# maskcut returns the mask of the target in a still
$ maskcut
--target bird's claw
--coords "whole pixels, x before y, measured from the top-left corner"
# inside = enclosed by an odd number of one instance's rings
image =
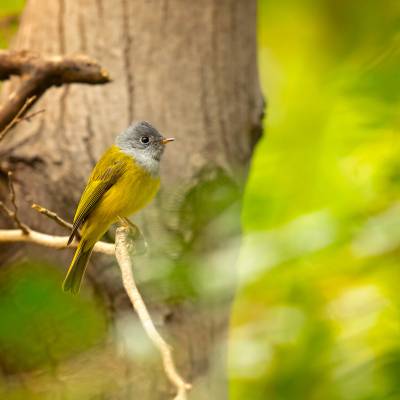
[[[143,234],[136,224],[132,222],[127,218],[123,217],[119,217],[121,224],[125,227],[129,228],[129,236],[133,239],[135,248],[135,255],[141,255],[145,254],[148,250],[148,245],[145,239]]]

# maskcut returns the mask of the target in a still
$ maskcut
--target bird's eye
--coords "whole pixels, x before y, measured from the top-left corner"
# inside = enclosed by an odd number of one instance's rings
[[[148,136],[143,136],[140,138],[140,142],[143,144],[148,144],[150,140]]]

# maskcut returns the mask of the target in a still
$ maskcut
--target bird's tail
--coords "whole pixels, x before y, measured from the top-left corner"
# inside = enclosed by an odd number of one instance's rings
[[[72,294],[76,294],[79,292],[83,276],[91,254],[94,246],[87,247],[87,241],[81,240],[72,261],[67,273],[66,277],[63,283],[62,287],[64,291],[71,291]]]

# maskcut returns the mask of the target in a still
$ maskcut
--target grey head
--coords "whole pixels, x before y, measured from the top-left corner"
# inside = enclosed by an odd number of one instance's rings
[[[159,165],[166,143],[175,140],[172,138],[165,139],[149,122],[141,121],[131,125],[123,132],[117,136],[115,144],[121,149],[121,151],[130,156],[149,173],[153,176],[157,176],[159,172]]]

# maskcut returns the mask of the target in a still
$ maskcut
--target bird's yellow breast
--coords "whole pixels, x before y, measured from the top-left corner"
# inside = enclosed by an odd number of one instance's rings
[[[110,209],[115,216],[129,216],[145,206],[150,202],[158,190],[160,183],[159,178],[154,178],[131,158],[127,156],[129,158],[128,165],[122,177],[116,182],[104,196],[99,206],[101,212],[108,213]]]
[[[120,157],[125,157],[124,164],[124,171],[122,175],[118,180],[104,195],[83,226],[82,233],[85,237],[91,237],[96,241],[101,238],[111,224],[117,221],[118,217],[127,217],[133,214],[148,204],[153,199],[159,188],[161,179],[153,177],[129,156],[121,152]]]

